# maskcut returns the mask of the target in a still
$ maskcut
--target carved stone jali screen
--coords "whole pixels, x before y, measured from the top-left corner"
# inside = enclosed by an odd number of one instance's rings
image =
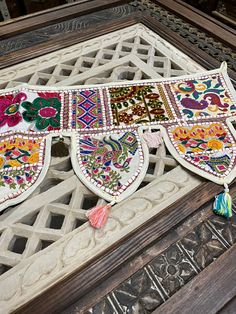
[[[73,171],[69,157],[58,158],[52,157],[49,170],[44,180],[29,198],[20,204],[7,209],[0,217],[0,313],[8,313],[16,310],[77,271],[83,270],[95,261],[105,257],[112,248],[116,248],[144,225],[159,215],[164,215],[166,209],[198,187],[204,186],[203,180],[182,168],[171,156],[163,144],[157,149],[151,149],[149,153],[150,161],[147,173],[138,190],[129,198],[113,207],[105,227],[100,230],[93,229],[86,220],[86,211],[95,205],[105,202],[90,191],[81,183]],[[104,83],[125,80],[139,80],[151,78],[170,77],[199,72],[205,68],[206,60],[198,63],[183,50],[177,48],[164,38],[143,24],[124,20],[124,27],[116,27],[103,35],[94,37],[90,34],[89,39],[77,43],[75,38],[61,49],[57,49],[55,45],[41,56],[37,49],[42,43],[35,37],[32,50],[32,57],[30,57],[30,43],[27,38],[27,33],[22,35],[21,48],[7,39],[3,39],[2,66],[0,73],[0,88],[14,87],[23,83],[47,86],[62,86]],[[125,17],[139,5],[146,6],[149,1],[133,1],[129,9],[125,3],[123,13]],[[15,65],[8,65],[7,53]],[[43,38],[43,27],[38,36]],[[209,199],[213,189],[218,190],[214,187],[209,193]],[[24,61],[24,52],[28,61]],[[230,61],[232,70],[234,63]],[[30,312],[22,309],[22,313]],[[69,138],[66,143],[70,144]]]
[[[173,202],[196,187],[200,183],[200,179],[194,177],[179,166],[162,145],[159,149],[150,151],[150,162],[148,171],[138,191],[127,200],[113,208],[107,224],[103,230],[93,230],[86,221],[85,213],[87,209],[98,203],[105,202],[91,193],[78,179],[73,172],[69,157],[59,158],[52,158],[50,169],[45,179],[32,196],[21,204],[5,211],[1,218],[0,260],[2,272],[0,294],[2,309],[14,309],[60,279],[69,272],[79,267],[144,222]],[[1,71],[0,85],[6,87],[15,86],[25,82],[34,85],[61,86],[110,82],[114,81],[176,76],[199,71],[203,68],[143,25],[139,24],[112,33],[6,69]]]

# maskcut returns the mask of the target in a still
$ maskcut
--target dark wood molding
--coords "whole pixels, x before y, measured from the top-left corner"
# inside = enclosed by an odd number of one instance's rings
[[[214,263],[210,265],[177,292],[167,301],[152,313],[154,314],[171,313],[191,314],[204,313],[217,313],[229,302],[236,296],[236,287],[235,283],[236,279],[236,269],[235,265],[236,253],[236,243],[233,246],[217,259]]]
[[[112,7],[117,5],[126,3],[128,0],[92,0],[90,1],[85,1],[77,3],[73,3],[61,7],[61,6],[49,10],[43,11],[20,18],[12,20],[8,22],[4,22],[0,23],[0,39],[7,38],[16,35],[42,27],[49,25],[65,20],[91,13],[106,8]]]
[[[202,29],[210,34],[214,37],[225,43],[230,47],[235,48],[235,41],[236,31],[220,22],[204,13],[190,6],[183,2],[179,1],[177,2],[173,0],[155,0],[154,2],[163,7],[181,16],[186,20]]]
[[[206,19],[211,21],[215,24],[216,24],[230,32],[236,35],[236,30],[230,27],[224,23],[219,20],[218,20],[212,16],[211,16],[196,8],[192,6],[186,2],[181,0],[176,0],[174,1],[178,3],[182,6],[184,6],[190,10],[197,13],[197,14],[201,15]]]
[[[111,21],[105,22],[101,25],[97,25],[84,29],[80,31],[75,31],[71,33],[66,33],[51,39],[50,40],[36,45],[31,47],[15,51],[3,56],[0,56],[0,69],[7,67],[44,55],[70,46],[76,44],[80,43],[93,38],[107,34],[108,32],[112,32],[135,24],[139,22],[139,15],[134,14],[134,15],[128,17],[122,18],[117,21],[109,22]]]
[[[110,275],[107,279],[103,280],[101,284],[97,285],[86,294],[79,299],[71,306],[65,310],[64,310],[62,314],[69,314],[74,313],[75,309],[80,313],[86,313],[86,310],[94,306],[100,302],[107,294],[114,290],[119,289],[120,284],[121,284],[128,280],[137,272],[141,269],[147,266],[152,260],[158,256],[165,253],[170,247],[174,245],[190,232],[191,232],[200,224],[208,219],[212,216],[212,204],[208,204],[202,208],[194,214],[189,216],[184,222],[170,230],[169,230],[167,234],[159,239],[155,240],[154,243],[144,249],[126,262],[121,264],[123,265],[116,271]]]
[[[196,48],[193,49],[193,45],[180,36],[156,19],[150,16],[148,12],[135,12],[127,17],[121,18],[112,22],[105,22],[101,25],[92,26],[82,30],[75,31],[71,33],[65,33],[55,37],[45,42],[35,45],[31,47],[15,51],[0,57],[0,69],[11,66],[18,63],[62,49],[67,47],[114,31],[139,23],[143,24],[155,32],[175,46],[178,49],[188,55],[188,56],[208,70],[220,67],[220,62],[208,54],[203,50]],[[228,73],[233,81],[236,82],[236,72],[228,68]]]
[[[126,261],[131,258],[154,241],[162,236],[172,228],[185,220],[187,217],[195,212],[204,204],[211,201],[223,188],[210,182],[205,182],[199,187],[170,206],[163,211],[144,223],[139,229],[134,231],[130,234],[123,238],[101,255],[96,257],[82,268],[76,271],[72,274],[20,308],[14,313],[20,313],[24,314],[31,313],[59,313],[68,307],[109,276],[121,266]],[[236,185],[230,188],[236,190]]]
[[[149,15],[143,14],[141,18],[140,22],[158,34],[188,56],[199,64],[208,70],[219,68],[221,63],[214,58],[210,56],[203,50],[195,48],[193,50],[193,45],[192,45],[182,37],[166,27],[156,20],[150,17]],[[229,76],[236,82],[236,72],[228,69]]]

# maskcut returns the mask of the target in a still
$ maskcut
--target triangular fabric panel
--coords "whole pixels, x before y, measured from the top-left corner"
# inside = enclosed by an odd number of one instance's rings
[[[72,160],[73,168],[81,180],[94,192],[109,201],[113,201],[117,202],[134,192],[140,184],[146,173],[148,162],[148,150],[145,143],[142,143],[141,139],[136,129],[124,130],[116,130],[104,131],[99,133],[89,132],[77,134],[73,141]]]
[[[51,139],[41,135],[32,133],[27,134],[23,133],[17,133],[9,132],[9,134],[1,138],[0,143],[0,210],[5,208],[8,206],[16,204],[22,201],[29,196],[42,181],[47,171],[50,160]]]

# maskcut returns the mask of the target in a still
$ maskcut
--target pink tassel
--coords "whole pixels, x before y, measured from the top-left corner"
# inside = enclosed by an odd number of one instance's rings
[[[148,131],[144,133],[143,134],[142,136],[143,138],[146,142],[149,147],[155,148],[159,147],[160,143],[161,145],[163,141],[162,139],[161,132],[154,132]]]
[[[94,207],[87,212],[86,216],[87,216],[92,227],[99,229],[100,228],[104,226],[106,222],[108,217],[109,211],[112,205],[110,204],[106,204],[108,205],[99,205]]]

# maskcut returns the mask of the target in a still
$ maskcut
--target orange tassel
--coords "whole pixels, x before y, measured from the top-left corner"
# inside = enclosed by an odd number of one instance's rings
[[[92,227],[97,228],[97,229],[102,227],[104,226],[106,222],[108,217],[109,211],[112,205],[110,204],[106,204],[108,205],[99,205],[94,207],[87,212],[86,215],[87,216]]]

